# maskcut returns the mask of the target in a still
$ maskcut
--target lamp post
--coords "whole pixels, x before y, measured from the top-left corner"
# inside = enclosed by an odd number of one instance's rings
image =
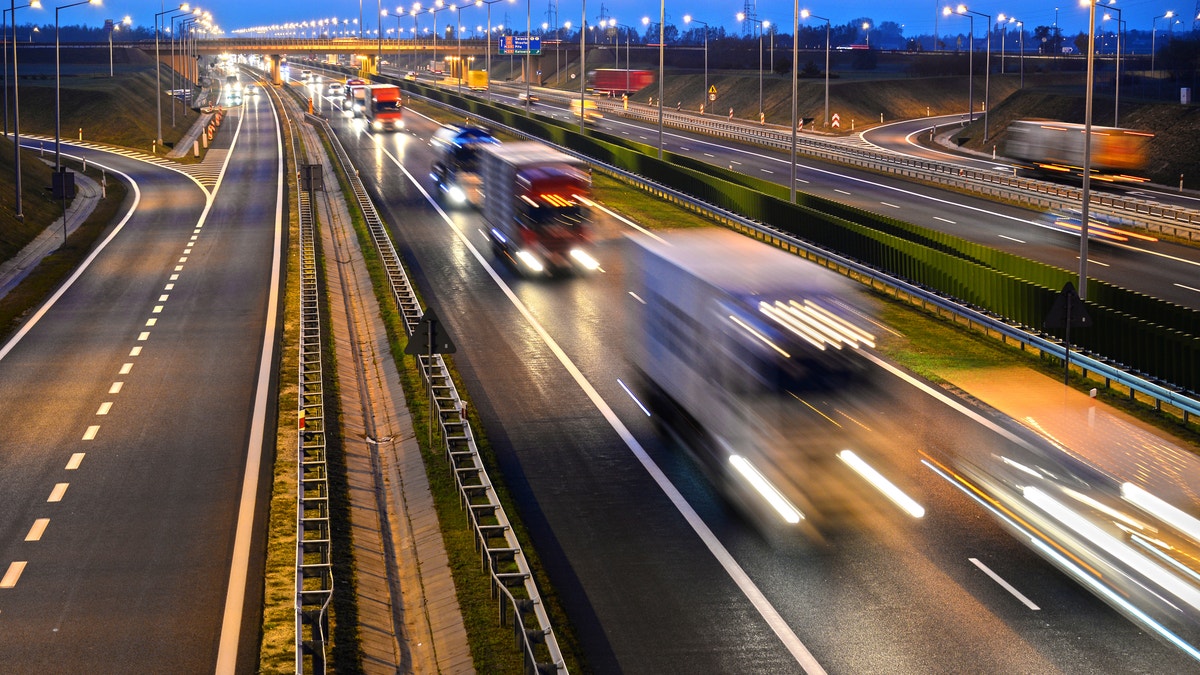
[[[3,132],[6,137],[8,133],[8,50],[8,14],[13,13],[13,26],[12,37],[13,41],[14,85],[14,91],[16,87],[16,41],[15,10],[31,7],[38,9],[42,8],[40,0],[34,0],[30,3],[3,10],[4,40],[4,76],[5,82],[4,123]]]
[[[1085,105],[1083,170],[1081,204],[1080,261],[1078,291],[1079,298],[1085,301],[1087,293],[1087,267],[1090,191],[1092,116],[1093,107],[1095,20],[1095,0],[1085,0],[1089,6],[1088,41]]]
[[[869,22],[862,22],[862,28],[865,34],[865,43],[868,50],[870,49],[869,38],[869,32],[871,26]]]
[[[172,78],[171,86],[172,94],[171,114],[172,116],[172,127],[175,127],[175,113],[177,97],[175,93],[176,88],[175,83],[175,77],[178,69],[175,54],[175,48],[176,36],[183,28],[184,24],[191,20],[193,16],[198,16],[202,13],[199,7],[192,9],[192,12],[170,17],[171,29],[171,56]],[[176,19],[180,19],[179,29],[176,29],[174,23]]]
[[[763,111],[763,66],[762,43],[762,30],[764,22],[752,17],[748,17],[744,12],[740,12],[736,15],[739,22],[743,22],[748,21],[757,25],[758,29],[759,55],[759,110],[761,115]]]
[[[132,22],[131,17],[126,16],[121,23],[111,22],[111,28],[108,32],[108,37],[110,56],[110,78],[114,77],[113,50],[113,38],[112,34],[119,29],[121,25],[129,26]],[[4,128],[7,129],[7,124]]]
[[[696,20],[690,15],[684,15],[684,24],[694,22],[704,26],[704,98],[701,99],[707,101],[709,88],[708,81],[708,34],[709,24],[702,21]],[[795,43],[794,35],[793,42]]]
[[[413,29],[412,38],[413,42],[412,57],[412,69],[414,72],[419,69],[417,51],[417,42],[419,38],[418,24],[417,15],[420,9],[420,3],[414,3],[409,12],[413,20]]]
[[[791,144],[789,192],[791,204],[796,202],[796,155],[798,139],[798,71],[797,67],[798,53],[798,32],[800,16],[799,0],[794,0],[793,15],[792,48],[791,91],[792,102],[791,111]]]
[[[487,6],[487,32],[486,67],[488,74],[488,79],[486,93],[487,98],[490,100],[490,90],[491,74],[490,59],[492,51],[491,46],[492,35],[491,14],[491,5],[495,4],[504,0],[475,0],[476,7]],[[510,4],[516,0],[509,0]]]
[[[825,21],[827,26],[826,33],[825,58],[825,117],[823,121],[823,127],[828,124],[830,113],[829,84],[830,44],[830,30],[831,28],[830,19],[812,14],[809,10],[805,9],[800,14],[803,19],[813,18]]]
[[[658,113],[659,136],[658,143],[658,159],[663,159],[664,119],[663,113],[664,69],[664,31],[665,9],[665,0],[660,0],[660,17],[658,22],[659,28],[659,42]],[[645,26],[651,23],[649,17],[644,17],[642,21]]]
[[[15,185],[15,216],[19,221],[24,219],[22,196],[22,186],[19,123],[19,97],[17,55],[16,10],[27,7],[41,8],[40,0],[32,0],[30,4],[17,7],[13,6],[5,12],[11,12],[13,21],[12,34],[13,66],[13,118]],[[8,88],[6,82],[5,89],[5,135],[7,135],[7,92]],[[5,76],[7,77],[8,70],[6,61],[5,66]]]
[[[580,88],[580,105],[579,128],[581,134],[585,133],[585,117],[586,79],[585,75],[586,71],[586,39],[587,29],[586,0],[581,0],[581,7],[580,40],[580,68],[579,72]]]
[[[1119,126],[1119,95],[1120,73],[1121,51],[1121,36],[1124,24],[1121,14],[1121,10],[1115,7],[1109,6],[1106,10],[1117,13],[1116,52],[1114,94],[1114,116],[1113,127]],[[1105,21],[1112,19],[1112,15],[1107,12],[1103,16],[1102,20]]]
[[[1001,26],[1002,30],[1001,47],[1001,69],[1000,74],[1003,75],[1006,73],[1005,60],[1006,33],[1007,29],[1007,23],[1010,23],[1014,20],[1003,13],[1000,13],[997,17],[997,21]]]
[[[1155,66],[1156,48],[1156,23],[1158,19],[1165,18],[1169,19],[1174,17],[1174,11],[1168,11],[1163,15],[1157,16],[1152,19],[1152,65],[1151,70],[1153,74],[1156,70]]]
[[[81,1],[55,7],[55,57],[56,73],[55,96],[55,171],[61,171],[61,135],[60,131],[61,123],[60,93],[61,79],[60,45],[59,32],[59,13],[64,9],[86,4],[100,5],[100,0],[79,0]]]
[[[160,17],[171,15],[181,12],[185,13],[190,12],[190,8],[187,3],[183,3],[176,8],[169,10],[165,10],[155,14],[156,80],[157,124],[156,148],[163,145],[162,129],[161,100],[161,64],[159,43],[160,25]]]
[[[630,37],[634,27],[616,23],[616,19],[611,19],[612,25],[618,28],[618,33],[617,37],[619,41],[619,28],[626,28],[626,93],[627,95],[630,87]],[[619,49],[619,42],[616,48]]]
[[[943,11],[944,15],[948,16],[954,13],[967,16],[971,21],[970,27],[969,76],[969,91],[970,105],[969,120],[973,122],[973,81],[974,77],[973,66],[973,53],[974,49],[973,38],[973,16],[978,15],[985,18],[989,27],[987,43],[986,61],[988,65],[985,69],[984,135],[984,141],[988,140],[989,135],[988,120],[989,107],[988,100],[990,89],[990,55],[991,19],[990,15],[970,10],[964,4],[960,4],[953,11],[947,6]]]

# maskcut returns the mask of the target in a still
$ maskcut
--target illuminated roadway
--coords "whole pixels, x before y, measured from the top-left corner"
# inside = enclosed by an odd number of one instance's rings
[[[66,146],[64,150],[135,178],[126,206],[135,208],[79,273],[19,335],[0,347],[0,404],[5,421],[0,441],[0,653],[5,673],[113,673],[251,672],[256,669],[261,610],[262,524],[270,472],[263,453],[273,447],[277,277],[279,258],[278,183],[281,173],[278,128],[269,106],[250,106],[227,117],[215,144],[218,149],[237,141],[210,209],[198,184],[179,173],[117,155]]]
[[[662,436],[621,384],[637,382],[627,355],[629,303],[620,222],[603,217],[597,254],[604,271],[587,277],[541,281],[521,279],[491,254],[478,213],[442,213],[428,202],[432,123],[408,110],[406,132],[371,136],[345,120],[333,120],[430,307],[437,309],[458,347],[455,359],[535,547],[576,629],[590,670],[598,672],[796,672],[815,663],[831,672],[1176,672],[1193,666],[1181,654],[1151,639],[1012,538],[967,497],[919,463],[920,453],[1021,451],[994,430],[967,418],[890,372],[875,371],[871,386],[856,392],[813,393],[812,437],[823,439],[816,453],[820,471],[850,486],[858,479],[829,459],[835,451],[852,446],[926,507],[926,517],[916,521],[862,488],[856,527],[830,528],[827,547],[807,546],[799,536],[782,535],[773,547],[728,506],[691,459]],[[993,581],[971,559],[984,564],[1038,607],[1036,611]]]

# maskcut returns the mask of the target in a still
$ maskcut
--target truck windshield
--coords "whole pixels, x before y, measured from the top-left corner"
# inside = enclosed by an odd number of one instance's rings
[[[382,111],[396,111],[401,109],[401,103],[397,99],[392,101],[376,101],[375,104],[376,109]]]

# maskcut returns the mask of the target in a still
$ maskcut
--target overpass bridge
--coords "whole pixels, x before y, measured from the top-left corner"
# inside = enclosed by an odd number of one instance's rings
[[[485,39],[435,39],[285,38],[261,36],[249,37],[197,39],[191,49],[195,55],[242,54],[259,54],[267,58],[272,82],[280,84],[280,62],[287,56],[321,59],[337,56],[349,56],[359,63],[362,71],[369,74],[378,74],[381,60],[391,60],[398,65],[414,63],[413,71],[419,69],[417,64],[441,63],[448,74],[454,77],[463,77],[462,64],[470,68],[472,60],[482,62],[489,50],[489,41]],[[578,54],[578,45],[558,41],[542,40],[542,54],[532,56],[523,68],[529,67],[535,74],[543,71],[540,61],[550,55],[568,55],[572,48]],[[493,39],[490,43],[491,50],[498,50],[497,40]]]

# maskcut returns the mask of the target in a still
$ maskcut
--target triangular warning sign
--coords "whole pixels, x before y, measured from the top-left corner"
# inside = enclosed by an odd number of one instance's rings
[[[1049,313],[1046,317],[1044,323],[1044,328],[1055,330],[1065,328],[1068,324],[1072,327],[1088,327],[1092,326],[1092,320],[1087,313],[1085,305],[1078,295],[1073,285],[1068,281],[1056,298]]]
[[[433,309],[429,308],[424,313],[417,327],[409,338],[405,353],[411,355],[423,355],[455,353],[456,347],[445,330],[444,326],[437,317]]]

